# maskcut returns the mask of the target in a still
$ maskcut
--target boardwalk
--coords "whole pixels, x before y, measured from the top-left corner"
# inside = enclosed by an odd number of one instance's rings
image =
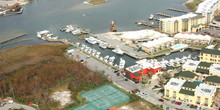
[[[157,13],[157,15],[158,15],[171,18],[174,17],[174,16],[162,13]]]
[[[188,13],[188,12],[183,10],[171,8],[168,8],[168,10],[174,11],[182,13]]]

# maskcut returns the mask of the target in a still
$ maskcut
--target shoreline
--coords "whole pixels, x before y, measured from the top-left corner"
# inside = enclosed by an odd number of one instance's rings
[[[89,2],[93,0],[88,0],[83,2],[84,4],[93,5],[97,5],[102,4],[107,2],[107,0],[104,0],[104,2],[95,4],[89,3]]]
[[[185,4],[195,1],[193,0],[188,0],[183,4],[185,8],[186,7],[188,9],[192,11],[192,10],[188,8]]]

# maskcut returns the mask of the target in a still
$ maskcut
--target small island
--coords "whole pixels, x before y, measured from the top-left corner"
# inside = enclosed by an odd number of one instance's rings
[[[92,0],[84,2],[85,3],[93,5],[96,5],[101,4],[106,2],[108,0]]]

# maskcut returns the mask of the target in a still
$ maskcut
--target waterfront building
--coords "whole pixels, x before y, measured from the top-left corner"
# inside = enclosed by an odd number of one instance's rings
[[[187,60],[187,62],[186,63],[182,65],[182,71],[190,71],[196,73],[198,75],[203,75],[204,77],[211,76],[215,76],[213,75],[220,76],[220,64],[216,64],[204,62],[199,61]]]
[[[166,48],[170,48],[173,44],[174,46],[174,39],[170,37],[163,37],[161,38],[155,39],[151,41],[145,42],[147,43],[142,43],[142,50],[146,51],[144,52],[152,53],[162,50]]]
[[[200,52],[200,61],[212,63],[215,63],[220,64],[220,50],[213,49],[209,49],[203,48]]]
[[[148,74],[149,73],[155,74],[159,72],[161,72],[161,67],[159,63],[155,62],[154,63],[146,62],[146,59],[144,59],[140,61],[136,64],[126,68],[124,71],[125,75],[126,76],[131,79],[135,82],[139,82],[141,81],[141,77]]]
[[[191,82],[184,80],[173,78],[171,78],[168,83],[164,86],[164,98],[168,98],[169,99],[174,100],[191,104],[199,106],[204,106],[210,108],[212,107],[213,101],[217,88],[216,86],[212,86],[205,84],[199,84],[195,82]]]
[[[190,81],[194,81],[198,78],[198,74],[197,76],[194,72],[188,71],[183,71],[181,72],[180,72],[177,78],[180,79]]]
[[[205,15],[205,19],[206,23],[210,23],[213,19],[216,14],[218,14],[218,10],[220,9],[220,4],[219,0],[205,0],[199,4],[197,9],[196,12],[197,13],[201,13],[204,17]]]
[[[179,33],[174,36],[175,43],[178,43],[192,45],[197,45],[201,46],[210,44],[212,41],[212,37],[208,35],[201,35],[191,34],[183,33]]]
[[[198,32],[204,29],[205,23],[205,18],[204,16],[192,13],[189,13],[181,16],[169,18],[160,19],[159,24],[159,30],[162,32],[170,34],[175,34],[181,32]]]

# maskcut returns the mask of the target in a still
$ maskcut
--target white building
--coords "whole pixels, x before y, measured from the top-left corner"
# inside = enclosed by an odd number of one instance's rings
[[[209,23],[213,20],[215,13],[216,15],[216,10],[219,10],[220,9],[219,5],[220,6],[219,0],[204,0],[203,2],[199,4],[197,9],[196,12],[196,13],[200,13],[204,16],[206,17],[206,22]]]

